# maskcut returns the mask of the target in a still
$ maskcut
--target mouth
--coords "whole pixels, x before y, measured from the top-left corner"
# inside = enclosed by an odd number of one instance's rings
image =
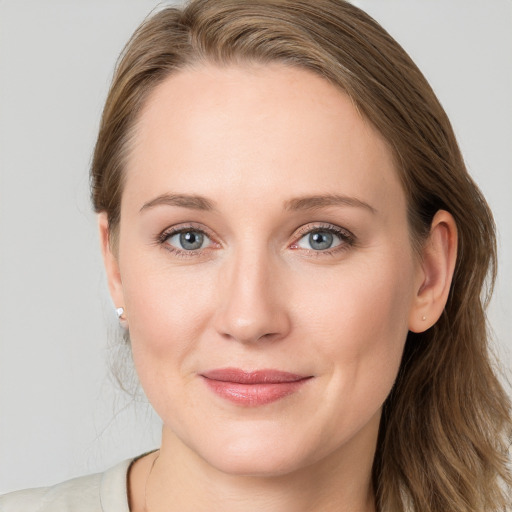
[[[208,371],[200,375],[209,389],[219,396],[238,405],[249,406],[259,406],[274,402],[294,393],[313,377],[307,376],[271,369],[258,370],[250,372],[235,368],[222,368]]]

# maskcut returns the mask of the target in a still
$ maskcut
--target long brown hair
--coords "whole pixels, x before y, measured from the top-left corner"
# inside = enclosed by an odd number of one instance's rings
[[[424,334],[409,334],[396,383],[384,407],[373,471],[377,508],[381,511],[452,512],[501,511],[510,507],[512,479],[507,463],[512,427],[510,401],[496,377],[489,351],[485,309],[496,275],[495,229],[491,213],[481,193],[468,174],[448,118],[424,77],[399,44],[376,22],[359,9],[342,0],[194,0],[182,9],[166,8],[146,20],[129,41],[118,64],[103,115],[91,171],[92,199],[96,212],[107,211],[113,243],[118,228],[123,181],[123,171],[137,117],[149,94],[168,76],[188,66],[207,61],[221,66],[241,62],[278,62],[311,70],[345,91],[361,114],[371,121],[389,143],[406,194],[412,243],[419,248],[427,235],[434,214],[440,209],[448,210],[456,220],[459,242],[456,269],[448,302],[440,320]]]

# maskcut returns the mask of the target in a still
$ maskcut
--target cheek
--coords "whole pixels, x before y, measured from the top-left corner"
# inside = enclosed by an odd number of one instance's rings
[[[194,393],[185,393],[184,390],[196,389],[196,375],[199,349],[205,328],[212,315],[212,306],[214,302],[215,288],[210,272],[168,267],[147,257],[130,263],[126,266],[130,271],[123,281],[123,286],[128,314],[131,343],[134,365],[142,387],[149,401],[165,424],[171,425],[176,432],[180,431],[183,437],[187,437],[187,428],[182,426],[180,418],[194,415],[199,406],[194,403]],[[182,411],[177,417],[177,410]]]
[[[182,365],[185,361],[190,362],[189,354],[194,352],[201,338],[201,334],[212,315],[215,292],[214,273],[206,267],[202,269],[194,268],[193,273],[185,266],[179,268],[162,265],[162,262],[149,257],[142,257],[126,261],[127,272],[123,275],[123,287],[128,317],[133,356],[141,381],[145,380],[144,372],[151,373],[166,365]]]
[[[316,340],[316,350],[324,365],[329,364],[327,372],[332,376],[330,388],[333,402],[341,396],[351,396],[351,402],[357,407],[379,407],[387,396],[394,382],[400,363],[408,328],[408,317],[412,299],[413,269],[412,261],[392,254],[380,261],[351,266],[350,270],[325,279],[322,292],[316,287],[316,293],[311,293],[302,314],[310,336]]]

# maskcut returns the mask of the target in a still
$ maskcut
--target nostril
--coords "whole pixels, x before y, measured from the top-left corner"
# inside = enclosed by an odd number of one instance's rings
[[[289,302],[283,299],[279,285],[279,279],[274,279],[274,268],[266,256],[255,256],[254,251],[246,251],[236,255],[237,257],[226,262],[218,281],[218,294],[219,302],[214,315],[214,329],[225,338],[229,338],[244,343],[250,343],[280,339],[288,333],[290,327],[289,314]]]
[[[217,330],[224,338],[234,340],[243,343],[252,343],[266,341],[275,341],[286,335],[289,329],[285,313],[283,311],[281,319],[276,315],[261,316],[258,318],[255,317],[252,321],[239,319],[230,318],[229,315],[223,315],[218,322]]]

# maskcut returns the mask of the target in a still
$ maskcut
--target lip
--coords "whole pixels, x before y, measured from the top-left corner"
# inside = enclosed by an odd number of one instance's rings
[[[265,369],[248,372],[237,368],[222,368],[208,371],[200,374],[209,389],[221,397],[238,405],[251,406],[259,406],[274,402],[294,393],[313,377],[307,376],[271,369]]]

